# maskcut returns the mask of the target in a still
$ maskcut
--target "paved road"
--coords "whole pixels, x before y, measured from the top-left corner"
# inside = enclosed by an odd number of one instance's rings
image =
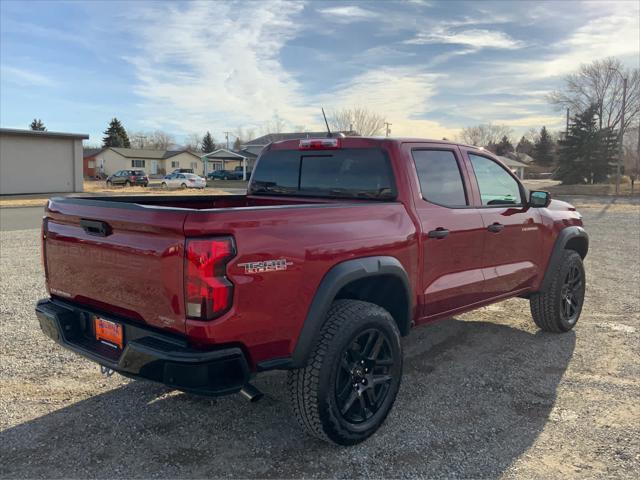
[[[11,208],[0,208],[0,231],[12,231],[38,228],[40,227],[41,221],[43,215],[44,207],[39,206],[37,207]]]

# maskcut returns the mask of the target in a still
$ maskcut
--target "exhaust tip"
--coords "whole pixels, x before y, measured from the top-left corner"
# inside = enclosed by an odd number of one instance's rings
[[[240,390],[240,394],[251,403],[254,403],[258,401],[263,397],[263,393],[254,386],[248,383]]]

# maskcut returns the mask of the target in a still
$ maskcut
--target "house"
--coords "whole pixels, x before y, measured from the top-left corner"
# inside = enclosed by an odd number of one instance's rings
[[[203,174],[205,175],[216,170],[234,170],[238,167],[246,167],[247,174],[252,171],[258,155],[250,151],[245,149],[238,151],[221,148],[201,156],[204,166]]]
[[[108,147],[101,149],[86,149],[84,155],[84,177],[92,177],[97,175],[108,176],[120,170],[136,168],[144,170],[147,174],[160,176],[179,168],[192,168],[196,173],[201,169],[200,154],[187,150],[154,150]]]
[[[524,179],[525,173],[525,169],[530,168],[529,165],[514,159],[504,156],[498,156],[499,159],[513,172],[521,179]]]
[[[88,139],[88,135],[84,134],[0,128],[0,195],[17,194],[72,192],[83,192],[82,162],[83,140]]]

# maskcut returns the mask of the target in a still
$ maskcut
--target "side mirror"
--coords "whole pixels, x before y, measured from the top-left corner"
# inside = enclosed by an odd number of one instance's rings
[[[533,208],[543,208],[547,207],[550,203],[551,199],[550,193],[546,191],[531,191],[529,198],[529,206]]]

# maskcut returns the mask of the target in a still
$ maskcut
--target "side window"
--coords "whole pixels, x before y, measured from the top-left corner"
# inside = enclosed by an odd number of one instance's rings
[[[520,188],[516,180],[502,167],[494,161],[488,158],[470,153],[469,158],[472,164],[477,181],[483,206],[518,205],[522,203]]]
[[[468,205],[461,173],[454,152],[447,150],[414,150],[412,153],[420,183],[422,195],[425,200],[440,205],[452,207],[460,207]]]

